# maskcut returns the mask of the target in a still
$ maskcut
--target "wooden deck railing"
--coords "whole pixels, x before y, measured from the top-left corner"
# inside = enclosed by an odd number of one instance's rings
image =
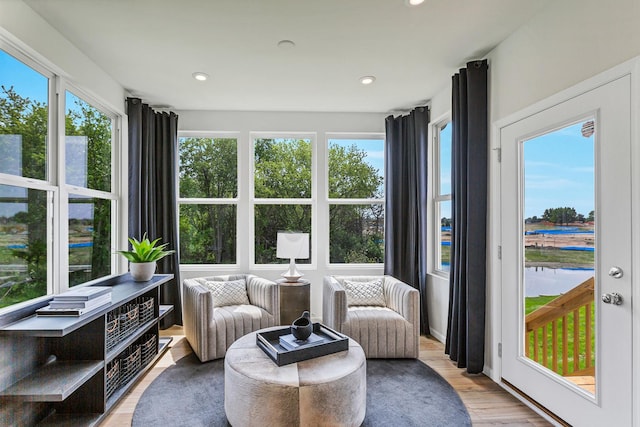
[[[584,375],[594,375],[595,356],[593,346],[595,337],[593,323],[594,283],[595,278],[591,277],[573,289],[532,312],[525,317],[526,338],[524,355],[563,376]]]

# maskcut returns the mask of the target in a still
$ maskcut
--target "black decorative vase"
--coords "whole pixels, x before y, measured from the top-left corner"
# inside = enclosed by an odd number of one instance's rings
[[[304,311],[301,317],[297,318],[291,325],[291,332],[297,340],[307,340],[311,334],[313,330],[313,325],[310,319],[310,315],[308,311]]]

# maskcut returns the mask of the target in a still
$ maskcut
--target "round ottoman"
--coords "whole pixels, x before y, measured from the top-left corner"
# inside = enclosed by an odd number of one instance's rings
[[[349,350],[278,367],[256,344],[256,332],[252,332],[235,341],[226,352],[224,373],[225,377],[224,405],[227,418],[233,427],[256,426],[360,426],[364,419],[366,407],[366,361],[364,353],[359,344],[349,339]]]

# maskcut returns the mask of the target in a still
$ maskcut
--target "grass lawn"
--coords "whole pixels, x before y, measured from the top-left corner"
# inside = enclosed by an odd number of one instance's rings
[[[552,263],[561,265],[563,267],[593,267],[594,263],[594,252],[586,251],[561,250],[550,248],[525,248],[525,262],[530,264],[541,263]]]

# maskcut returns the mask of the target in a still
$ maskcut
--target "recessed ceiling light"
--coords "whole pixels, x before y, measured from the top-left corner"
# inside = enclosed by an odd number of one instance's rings
[[[406,4],[409,6],[416,6],[421,4],[426,0],[406,0]]]
[[[373,83],[376,79],[375,76],[364,76],[359,79],[362,85],[369,85]]]
[[[192,75],[193,78],[199,81],[205,81],[208,79],[209,75],[203,72],[194,72]]]
[[[284,50],[291,49],[295,47],[295,43],[293,41],[289,40],[282,40],[277,43],[277,45],[278,47]]]

